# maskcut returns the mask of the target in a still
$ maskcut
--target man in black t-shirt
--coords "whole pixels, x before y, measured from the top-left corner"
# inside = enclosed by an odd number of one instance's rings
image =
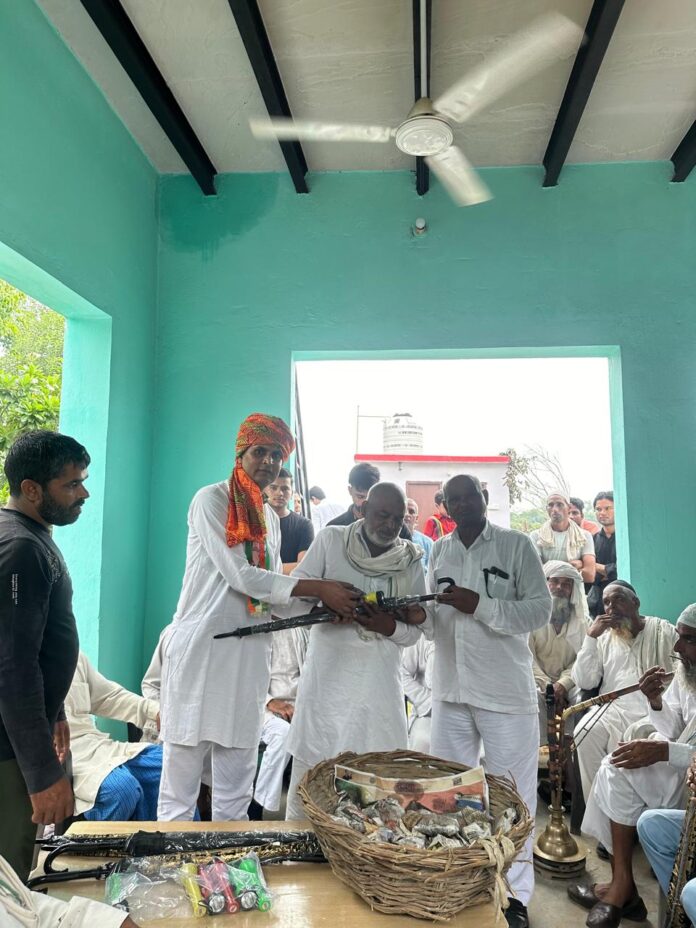
[[[370,489],[380,481],[380,472],[378,468],[366,462],[360,462],[353,467],[349,473],[348,491],[352,501],[350,507],[342,514],[327,522],[327,526],[348,526],[362,518],[362,507],[367,498]],[[404,524],[401,528],[399,535],[402,539],[412,540],[411,530]]]
[[[284,573],[289,574],[305,554],[314,538],[314,530],[312,521],[288,509],[290,502],[293,498],[293,479],[291,473],[285,468],[281,468],[278,476],[265,490],[268,503],[278,516],[280,520],[281,538],[281,548],[280,553]]]
[[[602,491],[597,494],[593,504],[597,518],[602,528],[593,536],[596,559],[596,573],[595,580],[587,594],[588,607],[591,615],[596,617],[603,612],[603,591],[609,583],[617,579],[617,565],[614,502],[613,491]]]
[[[36,825],[61,822],[74,812],[73,792],[61,765],[69,749],[69,735],[62,705],[72,680],[78,658],[78,637],[72,609],[72,585],[65,562],[50,533],[49,526],[75,523],[89,494],[84,486],[90,458],[85,448],[72,438],[50,431],[33,431],[19,437],[8,451],[4,467],[11,493],[6,507],[0,510],[0,855],[7,859],[22,880],[26,880],[31,867]]]

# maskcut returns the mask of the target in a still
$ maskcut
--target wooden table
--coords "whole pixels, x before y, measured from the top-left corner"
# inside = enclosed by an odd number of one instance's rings
[[[143,922],[152,928],[184,928],[211,924],[211,928],[340,928],[416,928],[420,925],[432,924],[406,916],[394,916],[372,911],[364,901],[334,876],[328,864],[286,863],[264,866],[264,873],[273,896],[273,908],[268,912],[241,912],[237,914],[215,916],[212,922],[192,917]],[[84,835],[104,833],[129,834],[137,830],[199,831],[204,830],[233,831],[251,830],[276,831],[283,823],[270,821],[266,822],[171,823],[101,822],[80,822],[69,828],[70,835]],[[446,924],[452,928],[505,928],[504,918],[497,921],[494,905],[488,904],[465,910]],[[49,893],[58,898],[66,899],[77,895],[100,901],[104,899],[104,881],[86,880],[49,885]],[[55,865],[77,869],[106,863],[104,859],[65,856],[58,859]],[[309,822],[292,822],[293,829],[311,829]],[[40,859],[36,873],[42,872]]]

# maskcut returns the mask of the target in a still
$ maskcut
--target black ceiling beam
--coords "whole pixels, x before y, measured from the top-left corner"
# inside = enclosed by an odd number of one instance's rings
[[[414,76],[415,97],[416,101],[423,96],[430,97],[430,65],[431,43],[432,0],[426,0],[426,23],[421,23],[421,5],[420,0],[412,0],[413,28]],[[418,195],[422,196],[429,191],[429,169],[424,157],[416,157],[416,188]],[[423,63],[421,59],[421,29],[425,29],[426,49],[426,72],[423,76]],[[425,77],[425,87],[423,88],[421,77]]]
[[[674,174],[672,178],[672,182],[683,182],[687,177],[696,164],[696,121],[695,121],[675,151],[671,158],[674,166]]]
[[[119,0],[81,0],[83,6],[92,19],[106,41],[204,193],[208,195],[214,195],[216,170],[169,87]]]
[[[269,114],[272,118],[278,116],[292,118],[287,98],[258,5],[257,0],[228,0]],[[305,177],[308,168],[300,142],[295,140],[278,140],[297,193],[309,193]]]
[[[585,31],[585,37],[578,51],[543,161],[545,169],[544,187],[555,186],[589,98],[598,72],[624,5],[624,0],[594,0]]]

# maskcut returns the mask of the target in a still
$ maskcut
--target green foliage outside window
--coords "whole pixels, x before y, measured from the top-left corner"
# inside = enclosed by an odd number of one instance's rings
[[[63,356],[64,318],[0,279],[0,468],[3,463],[8,448],[20,433],[34,429],[54,429],[58,427]],[[4,472],[0,471],[0,503],[7,500],[7,487]]]

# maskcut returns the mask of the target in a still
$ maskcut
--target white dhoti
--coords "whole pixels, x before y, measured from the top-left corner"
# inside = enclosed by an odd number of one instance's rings
[[[615,767],[607,756],[602,762],[595,778],[588,800],[581,830],[599,841],[612,853],[612,845],[610,821],[623,825],[635,827],[642,812],[649,808],[661,808],[674,809],[683,807],[685,772],[672,766],[667,762],[660,762],[644,768],[628,769]]]
[[[286,750],[286,743],[290,729],[290,723],[282,718],[266,712],[261,736],[261,740],[266,746],[263,754],[254,792],[254,799],[262,807],[271,811],[277,811],[280,806],[284,772],[288,762],[289,756]]]
[[[645,715],[645,706],[641,705],[637,711],[628,712],[617,704],[594,707],[578,722],[575,731],[575,739],[583,792],[586,802],[590,794],[593,782],[602,762],[618,745],[619,741],[624,740],[624,734],[628,726]],[[600,712],[600,721],[594,722]]]
[[[293,757],[291,776],[288,792],[286,806],[286,820],[289,821],[305,819],[306,815],[303,804],[297,789],[301,781],[307,772],[312,769],[311,765],[302,762],[297,757]]]
[[[514,778],[519,793],[534,821],[537,802],[538,733],[538,717],[536,713],[518,715],[492,711],[464,704],[441,702],[433,699],[431,739],[431,754],[471,766],[478,766],[484,753],[486,771],[491,774]],[[534,887],[534,874],[532,860],[533,833],[508,872],[508,880],[512,893],[523,905],[528,906]]]
[[[203,773],[209,757],[212,769],[212,821],[248,820],[248,807],[252,798],[253,782],[258,756],[258,748],[227,748],[215,743],[203,742],[194,746],[174,744],[166,741],[163,746],[163,761],[158,806],[158,821],[192,821],[194,816]]]
[[[409,748],[416,752],[427,754],[431,754],[431,732],[432,720],[430,715],[424,717],[416,716],[412,721],[409,728]]]

